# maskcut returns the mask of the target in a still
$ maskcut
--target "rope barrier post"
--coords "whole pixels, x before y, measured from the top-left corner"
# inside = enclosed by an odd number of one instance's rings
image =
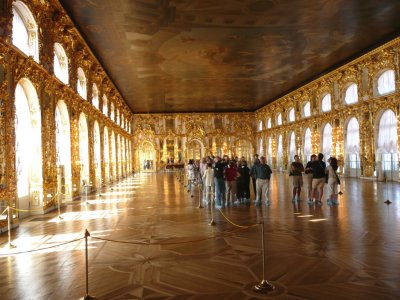
[[[11,243],[11,220],[12,216],[11,207],[9,206],[7,207],[8,213],[8,247],[11,248],[16,248],[16,246]]]
[[[214,205],[212,204],[215,204],[213,199],[211,197],[210,203],[211,217],[211,221],[209,223],[210,226],[215,226],[216,224],[214,220]]]
[[[259,222],[261,226],[262,242],[262,279],[260,283],[256,284],[253,288],[254,291],[265,294],[275,289],[275,286],[269,282],[265,278],[265,246],[264,227],[264,221]]]
[[[202,186],[200,182],[198,182],[199,199],[198,209],[199,208],[203,208],[202,203]]]
[[[85,187],[86,200],[86,204],[90,204],[88,201],[88,187],[89,187],[87,184],[83,187]]]
[[[96,300],[97,298],[93,296],[89,295],[89,274],[88,255],[88,237],[90,237],[90,234],[86,228],[85,233],[85,254],[86,272],[86,295],[82,298],[80,299],[85,300]]]
[[[58,206],[58,217],[59,219],[63,219],[62,215],[61,217],[60,202],[60,193],[58,193],[56,194]]]

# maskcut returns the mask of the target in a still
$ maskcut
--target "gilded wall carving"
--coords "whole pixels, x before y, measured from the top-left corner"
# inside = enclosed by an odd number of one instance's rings
[[[329,123],[332,127],[332,147],[331,154],[338,157],[342,166],[345,160],[345,133],[348,120],[354,116],[359,123],[360,141],[360,156],[362,175],[371,177],[377,169],[376,146],[378,121],[381,113],[388,108],[394,111],[398,119],[400,99],[399,60],[398,55],[400,47],[400,39],[398,38],[325,75],[260,109],[255,112],[257,124],[254,125],[258,129],[259,121],[263,122],[262,130],[256,130],[256,142],[261,139],[268,140],[270,136],[274,141],[281,133],[284,137],[291,132],[295,132],[297,153],[304,157],[304,135],[307,128],[311,128],[312,138],[312,153],[322,152],[321,138],[324,125]],[[395,70],[396,91],[386,95],[379,95],[377,88],[377,79],[385,70]],[[354,82],[357,86],[358,102],[350,105],[345,103],[345,93],[348,86]],[[321,112],[321,101],[323,96],[328,93],[332,95],[332,109],[327,112]],[[288,122],[286,113],[290,107],[296,108],[295,122]],[[311,104],[311,116],[306,118],[302,114],[303,106],[308,100]],[[276,126],[276,117],[279,112],[283,113],[283,125]],[[283,167],[287,169],[288,151],[283,150]],[[272,146],[273,163],[276,168],[276,141]],[[266,128],[266,122],[267,118],[272,118],[272,128]],[[265,144],[263,151],[267,154],[267,148]],[[400,139],[398,138],[398,149],[400,149]]]
[[[58,199],[54,197],[59,189],[58,185],[56,129],[55,113],[58,100],[64,100],[68,111],[70,139],[71,186],[72,194],[63,196],[68,198],[79,196],[82,192],[82,181],[80,175],[79,115],[83,112],[86,117],[88,125],[89,163],[90,182],[95,186],[94,142],[93,125],[96,120],[99,124],[100,130],[101,176],[103,185],[109,182],[105,180],[104,147],[104,128],[107,127],[109,133],[112,131],[121,137],[121,141],[130,140],[131,136],[127,129],[131,126],[132,116],[130,110],[109,78],[86,44],[61,6],[57,1],[44,1],[34,0],[24,2],[38,26],[39,56],[38,62],[25,54],[19,48],[12,44],[12,0],[2,1],[0,8],[1,37],[0,46],[0,180],[0,202],[2,206],[11,205],[18,208],[19,204],[17,193],[16,154],[15,143],[16,138],[15,125],[16,116],[14,95],[17,85],[22,79],[31,83],[38,97],[41,119],[42,171],[42,186],[37,186],[41,191],[31,191],[30,207],[37,206],[45,211],[54,208]],[[64,85],[54,74],[54,46],[56,42],[60,43],[66,52],[68,63],[69,83]],[[119,112],[119,121],[124,114],[125,123],[120,125],[107,116],[102,113],[102,95],[108,96],[109,105],[112,101]],[[82,99],[77,93],[77,67],[84,69],[87,82],[87,100]],[[127,167],[132,158],[128,157],[120,162],[122,172],[112,179],[116,180],[133,171]],[[99,92],[99,110],[92,105],[93,83],[97,85]],[[121,155],[116,142],[117,160]]]

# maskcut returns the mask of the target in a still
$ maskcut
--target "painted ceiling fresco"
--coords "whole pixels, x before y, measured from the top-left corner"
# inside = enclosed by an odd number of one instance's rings
[[[231,111],[253,111],[272,101],[321,74],[400,34],[400,0],[392,0],[217,0],[60,0],[63,5],[133,111],[137,113]]]

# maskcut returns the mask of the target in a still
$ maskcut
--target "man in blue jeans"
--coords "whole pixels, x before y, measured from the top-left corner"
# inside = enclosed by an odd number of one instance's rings
[[[224,206],[225,194],[225,193],[224,170],[226,166],[225,162],[221,161],[221,158],[217,156],[215,159],[214,170],[214,175],[215,195],[216,207],[220,208]]]

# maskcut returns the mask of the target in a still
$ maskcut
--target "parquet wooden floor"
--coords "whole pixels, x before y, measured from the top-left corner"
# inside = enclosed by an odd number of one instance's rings
[[[380,183],[368,180],[345,179],[339,207],[330,207],[325,204],[321,207],[309,206],[304,200],[298,204],[292,204],[288,175],[275,173],[271,183],[271,207],[240,206],[221,209],[225,215],[238,224],[255,224],[262,220],[265,222],[266,255],[266,278],[276,285],[276,290],[265,295],[252,292],[252,286],[261,279],[262,267],[260,226],[245,229],[236,227],[227,222],[219,212],[215,210],[216,227],[208,225],[211,217],[210,208],[198,208],[198,192],[192,199],[173,173],[143,173],[104,190],[101,197],[97,194],[89,196],[89,205],[84,201],[76,201],[62,208],[62,220],[58,220],[56,212],[41,216],[33,216],[22,221],[19,228],[12,230],[13,243],[18,247],[10,250],[6,248],[7,233],[0,235],[0,299],[78,299],[85,295],[85,245],[83,239],[60,246],[59,244],[84,237],[85,228],[90,232],[89,245],[89,293],[100,299],[191,299],[283,299],[364,300],[400,299],[400,183]],[[56,247],[36,252],[12,254],[50,246]],[[100,240],[107,239],[130,242],[130,244]],[[388,198],[394,202],[389,206],[383,203]],[[39,217],[52,218],[35,221]]]

